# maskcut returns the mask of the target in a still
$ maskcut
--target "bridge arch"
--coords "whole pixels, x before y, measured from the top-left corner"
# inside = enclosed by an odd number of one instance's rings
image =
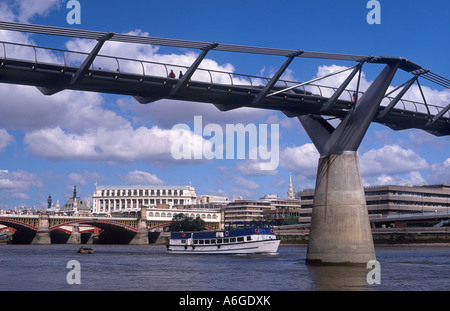
[[[104,230],[117,229],[123,230],[135,233],[139,232],[138,231],[137,229],[131,226],[111,220],[105,219],[86,219],[84,220],[73,220],[58,224],[51,227],[50,228],[50,232],[62,228],[60,227],[76,224],[85,224],[94,226]]]
[[[6,218],[0,217],[0,224],[12,228],[16,230],[13,236],[13,243],[20,244],[30,244],[32,241],[38,230],[38,227],[27,223],[23,221],[11,218]]]
[[[26,223],[15,219],[5,218],[0,218],[0,224],[18,230],[25,230],[38,232],[38,228],[37,227]]]
[[[51,226],[49,230],[51,234],[61,230],[62,226],[68,226],[76,224],[84,224],[93,226],[103,230],[101,234],[99,235],[96,243],[101,244],[127,244],[131,241],[138,231],[137,229],[129,225],[118,222],[113,220],[105,219],[78,219],[56,224],[58,225]]]

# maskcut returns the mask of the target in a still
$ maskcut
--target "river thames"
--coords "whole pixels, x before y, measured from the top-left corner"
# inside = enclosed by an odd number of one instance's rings
[[[142,246],[120,245],[93,245],[96,254],[85,255],[77,254],[78,245],[55,245],[43,246],[21,245],[0,245],[0,291],[7,291],[344,291],[450,291],[450,246],[376,246],[377,259],[380,264],[380,284],[369,285],[366,277],[371,270],[365,267],[327,266],[310,266],[305,264],[306,246],[280,246],[277,255],[248,255],[236,256],[178,255],[166,253],[165,246],[154,245]],[[68,276],[73,275],[74,270],[68,263],[74,260],[79,262],[79,284],[68,284]]]

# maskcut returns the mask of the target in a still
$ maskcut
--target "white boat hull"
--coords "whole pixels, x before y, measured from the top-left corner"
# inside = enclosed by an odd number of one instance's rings
[[[263,240],[248,242],[231,244],[213,245],[169,245],[168,251],[173,253],[194,254],[255,254],[276,253],[281,240],[272,239],[267,240]]]

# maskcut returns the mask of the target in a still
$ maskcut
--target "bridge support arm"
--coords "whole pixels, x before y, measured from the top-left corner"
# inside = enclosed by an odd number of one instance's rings
[[[76,72],[72,75],[71,79],[68,84],[56,87],[37,87],[39,91],[45,95],[52,95],[64,90],[67,86],[71,86],[76,84],[82,79],[89,69],[105,42],[114,36],[114,33],[110,32],[98,39],[98,41],[96,45]]]
[[[436,115],[433,118],[428,125],[429,126],[433,125],[434,123],[444,116],[445,113],[450,110],[450,104],[448,105],[444,108]]]
[[[285,62],[265,86],[257,95],[254,99],[252,104],[254,105],[259,103],[264,100],[264,99],[277,82],[293,60],[296,57],[304,53],[304,51],[299,51],[297,52],[292,54],[288,56],[288,58]]]
[[[339,97],[343,92],[348,85],[352,80],[354,77],[362,68],[363,63],[360,63],[352,72],[346,79],[334,94],[328,100],[321,110],[322,111],[328,110],[332,108]]]
[[[79,82],[83,77],[86,73],[101,49],[105,42],[114,36],[114,33],[110,32],[99,39],[98,38],[98,42],[91,52],[77,71],[72,77],[69,83],[69,85],[73,85]]]
[[[395,106],[399,101],[405,94],[409,89],[415,82],[418,78],[418,75],[416,75],[410,80],[408,82],[404,88],[399,92],[396,97],[392,100],[388,106],[387,106],[379,113],[378,118],[379,119],[381,119],[387,115]]]
[[[194,73],[197,69],[210,50],[213,49],[219,45],[218,43],[213,43],[203,48],[201,53],[194,62],[191,66],[186,72],[179,80],[178,82],[171,91],[169,95],[174,95],[176,94],[186,86]]]

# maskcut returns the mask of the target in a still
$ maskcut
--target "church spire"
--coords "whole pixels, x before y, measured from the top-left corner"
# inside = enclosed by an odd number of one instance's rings
[[[296,198],[295,193],[292,182],[292,177],[290,172],[290,177],[289,188],[287,194],[287,200],[295,200]]]

